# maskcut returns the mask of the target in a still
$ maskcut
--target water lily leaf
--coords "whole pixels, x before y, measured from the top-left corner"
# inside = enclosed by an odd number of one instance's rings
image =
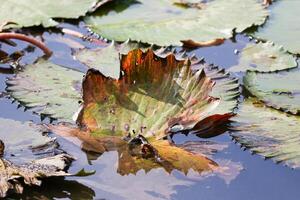
[[[150,49],[145,53],[140,50],[134,50],[123,56],[121,61],[122,73],[120,80],[113,80],[106,77],[98,71],[92,69],[88,71],[83,82],[83,108],[77,121],[81,125],[86,127],[93,132],[106,135],[121,135],[125,136],[129,133],[139,133],[147,137],[155,136],[159,138],[165,136],[170,133],[194,129],[200,130],[203,128],[197,123],[211,116],[212,125],[220,121],[224,121],[232,116],[232,112],[222,113],[213,113],[221,101],[217,98],[211,97],[210,94],[214,86],[214,82],[206,76],[203,70],[193,73],[188,62],[176,60],[175,56],[171,54],[165,58],[161,58],[155,55],[153,51]]]
[[[113,42],[107,47],[103,48],[92,49],[83,49],[76,52],[75,55],[76,59],[83,63],[90,68],[98,69],[104,75],[111,78],[118,79],[120,75],[120,65],[121,55],[123,54],[127,54],[130,50],[139,48],[142,46],[141,45],[137,43],[133,43],[128,40],[120,45]]]
[[[273,42],[268,42],[264,43],[260,42],[261,43],[255,44],[249,43],[242,51],[240,57],[238,65],[229,68],[229,71],[236,72],[249,70],[256,71],[267,72],[293,68],[297,66],[296,58],[286,52],[283,47],[272,43]]]
[[[1,3],[0,10],[0,25],[8,22],[12,22],[17,23],[13,25],[11,24],[1,28],[18,27],[23,27],[36,26],[41,25],[45,27],[55,26],[59,23],[53,19],[55,18],[77,18],[86,14],[90,10],[94,10],[97,6],[101,6],[101,2],[104,3],[108,1],[88,0],[64,0],[60,1],[56,0],[47,0],[43,1],[33,0],[9,0]]]
[[[131,50],[141,48],[144,53],[149,49],[139,43],[135,43],[128,41],[120,44],[113,42],[107,47],[103,48],[92,49],[88,49],[80,50],[75,53],[75,57],[89,68],[97,69],[105,76],[117,79],[120,77],[121,61],[122,55],[127,54]],[[240,94],[238,80],[232,77],[224,70],[216,66],[206,64],[203,60],[194,56],[190,58],[191,62],[191,68],[194,70],[204,70],[205,74],[215,82],[214,88],[210,95],[219,98],[220,102],[218,107],[214,110],[214,114],[215,113],[223,114],[232,112],[237,105],[237,98]],[[155,50],[151,48],[156,56],[163,58],[165,58],[172,55],[176,57],[177,60],[184,61],[189,57],[185,52],[178,52],[174,51],[169,47],[165,48],[160,48]]]
[[[294,114],[300,114],[300,89],[299,85],[300,81],[300,73],[299,69],[294,71],[266,73],[252,72],[247,72],[244,78],[244,84],[246,88],[249,92],[267,105],[283,111],[288,112]]]
[[[300,5],[300,1],[290,0],[286,0],[284,1],[278,1],[273,5],[270,18],[269,19],[265,26],[259,29],[258,33],[255,33],[255,36],[264,39],[270,40],[276,43],[276,44],[283,45],[288,51],[296,54],[300,54],[300,42],[298,39],[300,32],[300,22],[298,17],[294,17],[298,14],[298,9]]]
[[[129,38],[135,41],[140,41],[145,43],[156,44],[160,46],[176,45],[181,47],[182,43],[179,41],[186,41],[191,40],[199,44],[218,39],[231,38],[233,30],[240,32],[253,25],[259,25],[263,24],[268,14],[267,10],[259,3],[255,0],[246,0],[242,1],[236,0],[217,0],[207,3],[204,9],[199,9],[191,8],[187,9],[173,4],[173,1],[165,0],[161,1],[149,0],[139,0],[140,4],[135,4],[117,14],[113,11],[103,16],[89,16],[85,17],[85,21],[93,31],[106,38],[118,41],[125,41]]]
[[[40,59],[35,63],[31,65],[27,65],[26,68],[21,71],[17,72],[16,76],[7,80],[7,90],[12,97],[28,108],[30,108],[36,113],[45,115],[59,120],[71,122],[73,114],[78,110],[81,97],[80,91],[82,78],[84,74],[80,72],[62,67],[54,64],[44,59]]]
[[[281,162],[293,168],[297,168],[300,167],[300,144],[298,139],[300,135],[300,120],[299,116],[295,116],[284,113],[271,108],[267,108],[261,103],[254,99],[247,99],[243,104],[237,116],[233,120],[237,122],[234,127],[232,134],[236,141],[254,152],[267,158],[271,158],[277,162]]]
[[[55,176],[68,176],[69,174],[63,171],[70,163],[73,159],[72,157],[66,154],[62,153],[62,151],[57,149],[58,145],[55,140],[55,138],[51,138],[46,135],[48,131],[46,128],[27,122],[21,122],[8,119],[4,119],[0,118],[0,197],[5,197],[10,190],[17,193],[22,193],[24,184],[31,185],[40,185],[43,178]]]

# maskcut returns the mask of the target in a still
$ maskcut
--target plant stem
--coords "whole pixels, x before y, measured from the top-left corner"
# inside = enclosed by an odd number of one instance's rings
[[[46,56],[51,56],[52,52],[49,48],[45,46],[45,44],[31,37],[27,36],[23,34],[15,33],[0,33],[0,40],[11,39],[15,39],[25,41],[30,43],[38,47],[43,51]]]

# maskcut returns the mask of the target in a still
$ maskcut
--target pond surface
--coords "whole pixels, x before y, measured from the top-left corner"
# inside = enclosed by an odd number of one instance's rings
[[[54,134],[50,136],[57,137],[62,149],[75,156],[77,160],[73,162],[69,170],[72,174],[84,168],[88,171],[96,170],[96,174],[86,177],[53,178],[44,183],[41,188],[26,188],[24,194],[20,196],[11,196],[10,199],[108,199],[113,200],[126,199],[130,200],[137,199],[171,199],[184,200],[189,199],[218,200],[222,199],[233,200],[263,200],[267,199],[278,200],[285,199],[294,200],[299,199],[300,193],[299,187],[300,171],[291,169],[280,164],[276,164],[269,160],[264,159],[240,148],[231,138],[225,129],[221,135],[207,139],[202,139],[194,135],[177,135],[173,138],[176,143],[180,144],[186,141],[211,141],[227,145],[226,149],[212,156],[217,163],[223,163],[235,166],[226,177],[215,174],[201,175],[189,172],[187,176],[177,170],[169,174],[162,169],[154,169],[147,173],[141,170],[137,174],[123,176],[117,173],[118,156],[117,152],[107,152],[102,155],[88,154],[72,143]],[[52,62],[71,68],[75,68],[84,71],[88,70],[84,65],[73,59],[71,47],[87,46],[92,49],[96,46],[77,38],[61,34],[54,29],[43,33],[38,30],[30,33],[44,41],[49,48],[54,51],[54,55],[50,58]],[[239,56],[235,50],[241,50],[250,41],[248,37],[237,35],[234,40],[227,40],[222,46],[203,48],[188,52],[204,58],[208,62],[226,68],[236,64]],[[24,107],[20,107],[10,99],[3,96],[0,100],[0,117],[24,121],[32,120],[37,123],[49,123],[49,118],[43,121],[29,110],[24,111]],[[22,65],[33,62],[43,54],[39,49],[29,48],[25,42],[16,41],[16,47],[1,43],[0,50],[5,50],[9,54],[18,51],[24,51],[25,55],[20,61]],[[0,92],[5,92],[5,79],[11,76],[8,64],[1,64],[0,77]],[[78,25],[71,22],[64,22],[61,26],[87,34],[82,22]]]

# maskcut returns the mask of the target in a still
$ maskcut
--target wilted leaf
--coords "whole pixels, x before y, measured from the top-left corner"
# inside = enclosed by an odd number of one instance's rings
[[[41,114],[64,121],[73,121],[72,118],[73,114],[78,110],[79,106],[78,100],[79,102],[81,99],[81,82],[84,74],[80,72],[53,64],[46,60],[40,58],[36,63],[27,66],[21,71],[17,72],[16,76],[7,80],[7,90],[12,97],[28,108],[30,108],[36,113]]]
[[[203,70],[193,73],[189,63],[176,60],[175,56],[171,54],[165,58],[161,58],[155,55],[150,48],[145,54],[140,50],[133,50],[123,57],[121,61],[122,73],[119,80],[113,80],[106,77],[97,70],[89,70],[83,82],[83,109],[77,122],[91,131],[101,135],[121,135],[125,136],[129,133],[139,133],[147,137],[155,136],[159,138],[163,137],[170,133],[198,128],[195,131],[203,129],[198,123],[210,116],[212,126],[220,121],[224,121],[232,116],[232,111],[216,113],[214,112],[222,100],[210,96],[214,86],[214,82],[206,76]]]
[[[127,41],[119,45],[119,44],[112,42],[108,47],[102,48],[92,49],[88,49],[80,50],[75,53],[75,57],[80,61],[90,68],[98,69],[103,75],[116,79],[118,79],[120,75],[121,61],[122,56],[126,54],[131,50],[139,48],[142,48],[142,51],[148,51],[142,44]],[[191,62],[191,68],[194,70],[204,70],[207,76],[212,79],[215,83],[212,93],[209,95],[211,96],[219,98],[220,102],[219,106],[214,110],[216,114],[223,114],[232,112],[237,105],[237,98],[239,95],[239,85],[237,79],[232,77],[224,70],[216,66],[211,65],[207,65],[203,60],[194,56],[190,58]],[[160,48],[156,50],[153,50],[155,55],[162,58],[166,58],[167,56],[174,55],[177,60],[184,61],[189,57],[186,53],[172,51],[172,48],[168,47],[166,48]]]
[[[259,25],[263,24],[268,14],[262,5],[255,0],[215,0],[206,4],[205,8],[201,9],[191,8],[187,9],[173,4],[173,1],[167,0],[160,1],[152,0],[139,0],[140,4],[135,4],[127,9],[117,14],[113,11],[104,16],[87,16],[85,20],[92,30],[97,33],[106,38],[118,41],[125,41],[129,38],[135,41],[139,41],[152,44],[156,44],[161,46],[176,45],[180,46],[182,41],[192,40],[197,43],[201,43],[217,39],[230,38],[234,29],[238,32],[240,32],[253,25]]]
[[[9,24],[1,28],[17,27],[21,27],[36,26],[41,25],[45,27],[56,26],[58,23],[53,18],[77,18],[86,14],[90,9],[94,9],[98,2],[99,7],[102,0],[46,0],[42,1],[36,0],[20,0],[16,1],[3,1],[0,6],[0,25],[8,22],[12,22],[16,23],[15,25]],[[105,0],[102,2],[106,2]]]
[[[247,46],[242,50],[239,61],[238,65],[229,68],[229,72],[230,71],[236,72],[249,70],[265,72],[280,70],[291,68],[293,68],[297,66],[296,58],[289,54],[284,50],[282,46],[279,46],[270,42],[263,43],[261,42],[257,44],[253,43],[247,44]]]
[[[289,51],[296,54],[300,54],[300,42],[298,38],[300,33],[300,21],[298,17],[294,17],[298,15],[300,5],[300,1],[294,0],[286,0],[282,1],[277,1],[272,8],[271,14],[270,18],[264,27],[260,28],[258,32],[254,35],[260,38],[270,40],[277,44],[282,45]]]
[[[234,124],[232,134],[236,141],[254,152],[267,158],[271,158],[277,162],[282,162],[287,165],[294,168],[300,167],[300,144],[299,140],[300,134],[300,120],[299,116],[294,116],[278,111],[274,109],[265,107],[262,103],[258,103],[255,99],[249,99],[244,101],[239,113],[233,120],[238,122]]]
[[[49,163],[44,160],[35,160],[35,162],[31,162],[20,165],[16,165],[6,159],[0,158],[0,197],[5,197],[10,190],[16,193],[22,193],[23,189],[23,185],[25,184],[33,186],[33,185],[40,186],[42,181],[40,180],[48,177],[63,176],[68,176],[71,175],[63,171],[64,168],[61,168],[58,166],[53,165],[53,163],[60,162],[64,162],[72,160],[72,158],[66,154],[64,155],[59,155],[51,157],[51,162]]]
[[[249,92],[267,105],[283,111],[288,112],[294,114],[300,114],[300,85],[299,87],[300,79],[300,70],[291,70],[293,71],[281,72],[266,73],[252,72],[248,72],[244,78],[244,84],[246,88]]]
[[[70,163],[73,159],[72,157],[66,154],[62,154],[62,151],[57,149],[58,145],[55,140],[55,138],[51,138],[46,135],[47,129],[37,125],[27,122],[23,123],[12,120],[0,118],[0,186],[0,197],[5,197],[10,190],[11,190],[17,193],[22,193],[23,187],[24,184],[31,185],[40,185],[43,178],[55,176],[65,176],[70,174],[63,171]]]

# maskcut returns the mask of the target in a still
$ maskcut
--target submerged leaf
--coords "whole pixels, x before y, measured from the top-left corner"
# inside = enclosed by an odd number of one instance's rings
[[[293,68],[297,66],[296,58],[289,54],[284,50],[282,46],[279,46],[270,42],[263,43],[261,42],[257,44],[253,43],[253,44],[249,43],[242,51],[240,57],[238,65],[229,68],[229,71],[237,72],[242,71],[251,70],[256,71],[267,72]]]
[[[5,197],[10,190],[18,193],[22,193],[23,187],[24,184],[31,185],[40,185],[43,178],[55,176],[65,176],[70,175],[63,170],[70,164],[70,162],[74,159],[70,156],[61,152],[63,151],[57,149],[58,145],[55,140],[55,138],[51,138],[46,135],[47,129],[37,125],[28,122],[24,123],[12,120],[0,118],[0,193],[0,197]]]
[[[135,174],[140,170],[144,170],[147,172],[156,168],[162,168],[170,173],[176,169],[185,173],[192,169],[199,173],[206,171],[212,171],[218,169],[218,164],[203,155],[194,154],[178,147],[164,140],[156,140],[150,141],[151,148],[156,152],[154,156],[145,157],[140,146],[129,146],[122,138],[114,136],[106,136],[92,135],[89,133],[67,125],[50,125],[49,127],[53,132],[66,138],[78,144],[78,140],[73,139],[76,138],[80,139],[81,143],[79,144],[83,150],[102,154],[107,151],[117,151],[119,156],[118,167],[117,171],[122,175]]]
[[[51,117],[63,121],[67,121],[71,122],[73,114],[79,109],[79,102],[81,99],[81,82],[84,74],[80,72],[53,64],[46,60],[40,58],[36,63],[27,66],[24,70],[17,72],[16,76],[7,80],[7,90],[12,97],[28,108],[32,108],[33,112]]]
[[[298,70],[291,70],[293,71],[281,72],[266,73],[252,72],[248,72],[244,78],[244,84],[246,88],[249,92],[267,105],[290,113],[300,115],[300,71]]]
[[[46,135],[42,135],[42,133],[47,131],[47,129],[29,122],[23,122],[15,121],[10,119],[6,119],[0,118],[0,140],[2,140],[5,146],[5,152],[4,157],[16,163],[21,163],[28,162],[35,159],[40,155],[50,155],[54,154],[57,147],[57,142],[56,144],[55,139],[51,138]]]
[[[55,26],[59,23],[53,19],[55,18],[77,18],[86,14],[90,9],[94,9],[98,2],[99,7],[102,0],[99,3],[98,0],[45,0],[41,1],[37,0],[19,0],[17,1],[13,0],[2,2],[0,6],[0,25],[7,22],[13,22],[17,24],[12,25],[10,24],[1,28],[17,27],[21,27],[36,26],[41,25],[45,27]]]
[[[299,139],[300,135],[300,116],[294,116],[278,111],[274,109],[265,107],[262,103],[258,103],[255,99],[249,99],[244,101],[238,114],[238,116],[232,119],[238,123],[234,123],[232,135],[236,141],[252,151],[267,158],[271,158],[277,162],[282,162],[287,165],[294,168],[300,168],[300,143]]]
[[[288,51],[296,54],[300,54],[300,43],[299,39],[300,29],[300,22],[299,17],[295,17],[299,14],[300,1],[294,0],[286,0],[282,1],[277,1],[272,8],[271,14],[270,18],[264,27],[260,28],[258,32],[254,35],[260,38],[270,40],[276,43],[276,44],[283,45]]]
[[[93,31],[106,38],[118,41],[125,41],[129,38],[135,41],[140,41],[145,43],[156,44],[160,46],[176,45],[180,46],[182,41],[192,40],[196,43],[201,43],[218,39],[231,38],[233,30],[240,32],[253,25],[259,25],[263,24],[268,14],[262,5],[255,0],[216,0],[207,3],[203,9],[199,9],[191,8],[187,9],[173,4],[173,1],[167,0],[160,1],[152,0],[139,0],[140,4],[135,4],[127,9],[119,13],[112,12],[104,16],[89,16],[85,17],[85,21]]]

